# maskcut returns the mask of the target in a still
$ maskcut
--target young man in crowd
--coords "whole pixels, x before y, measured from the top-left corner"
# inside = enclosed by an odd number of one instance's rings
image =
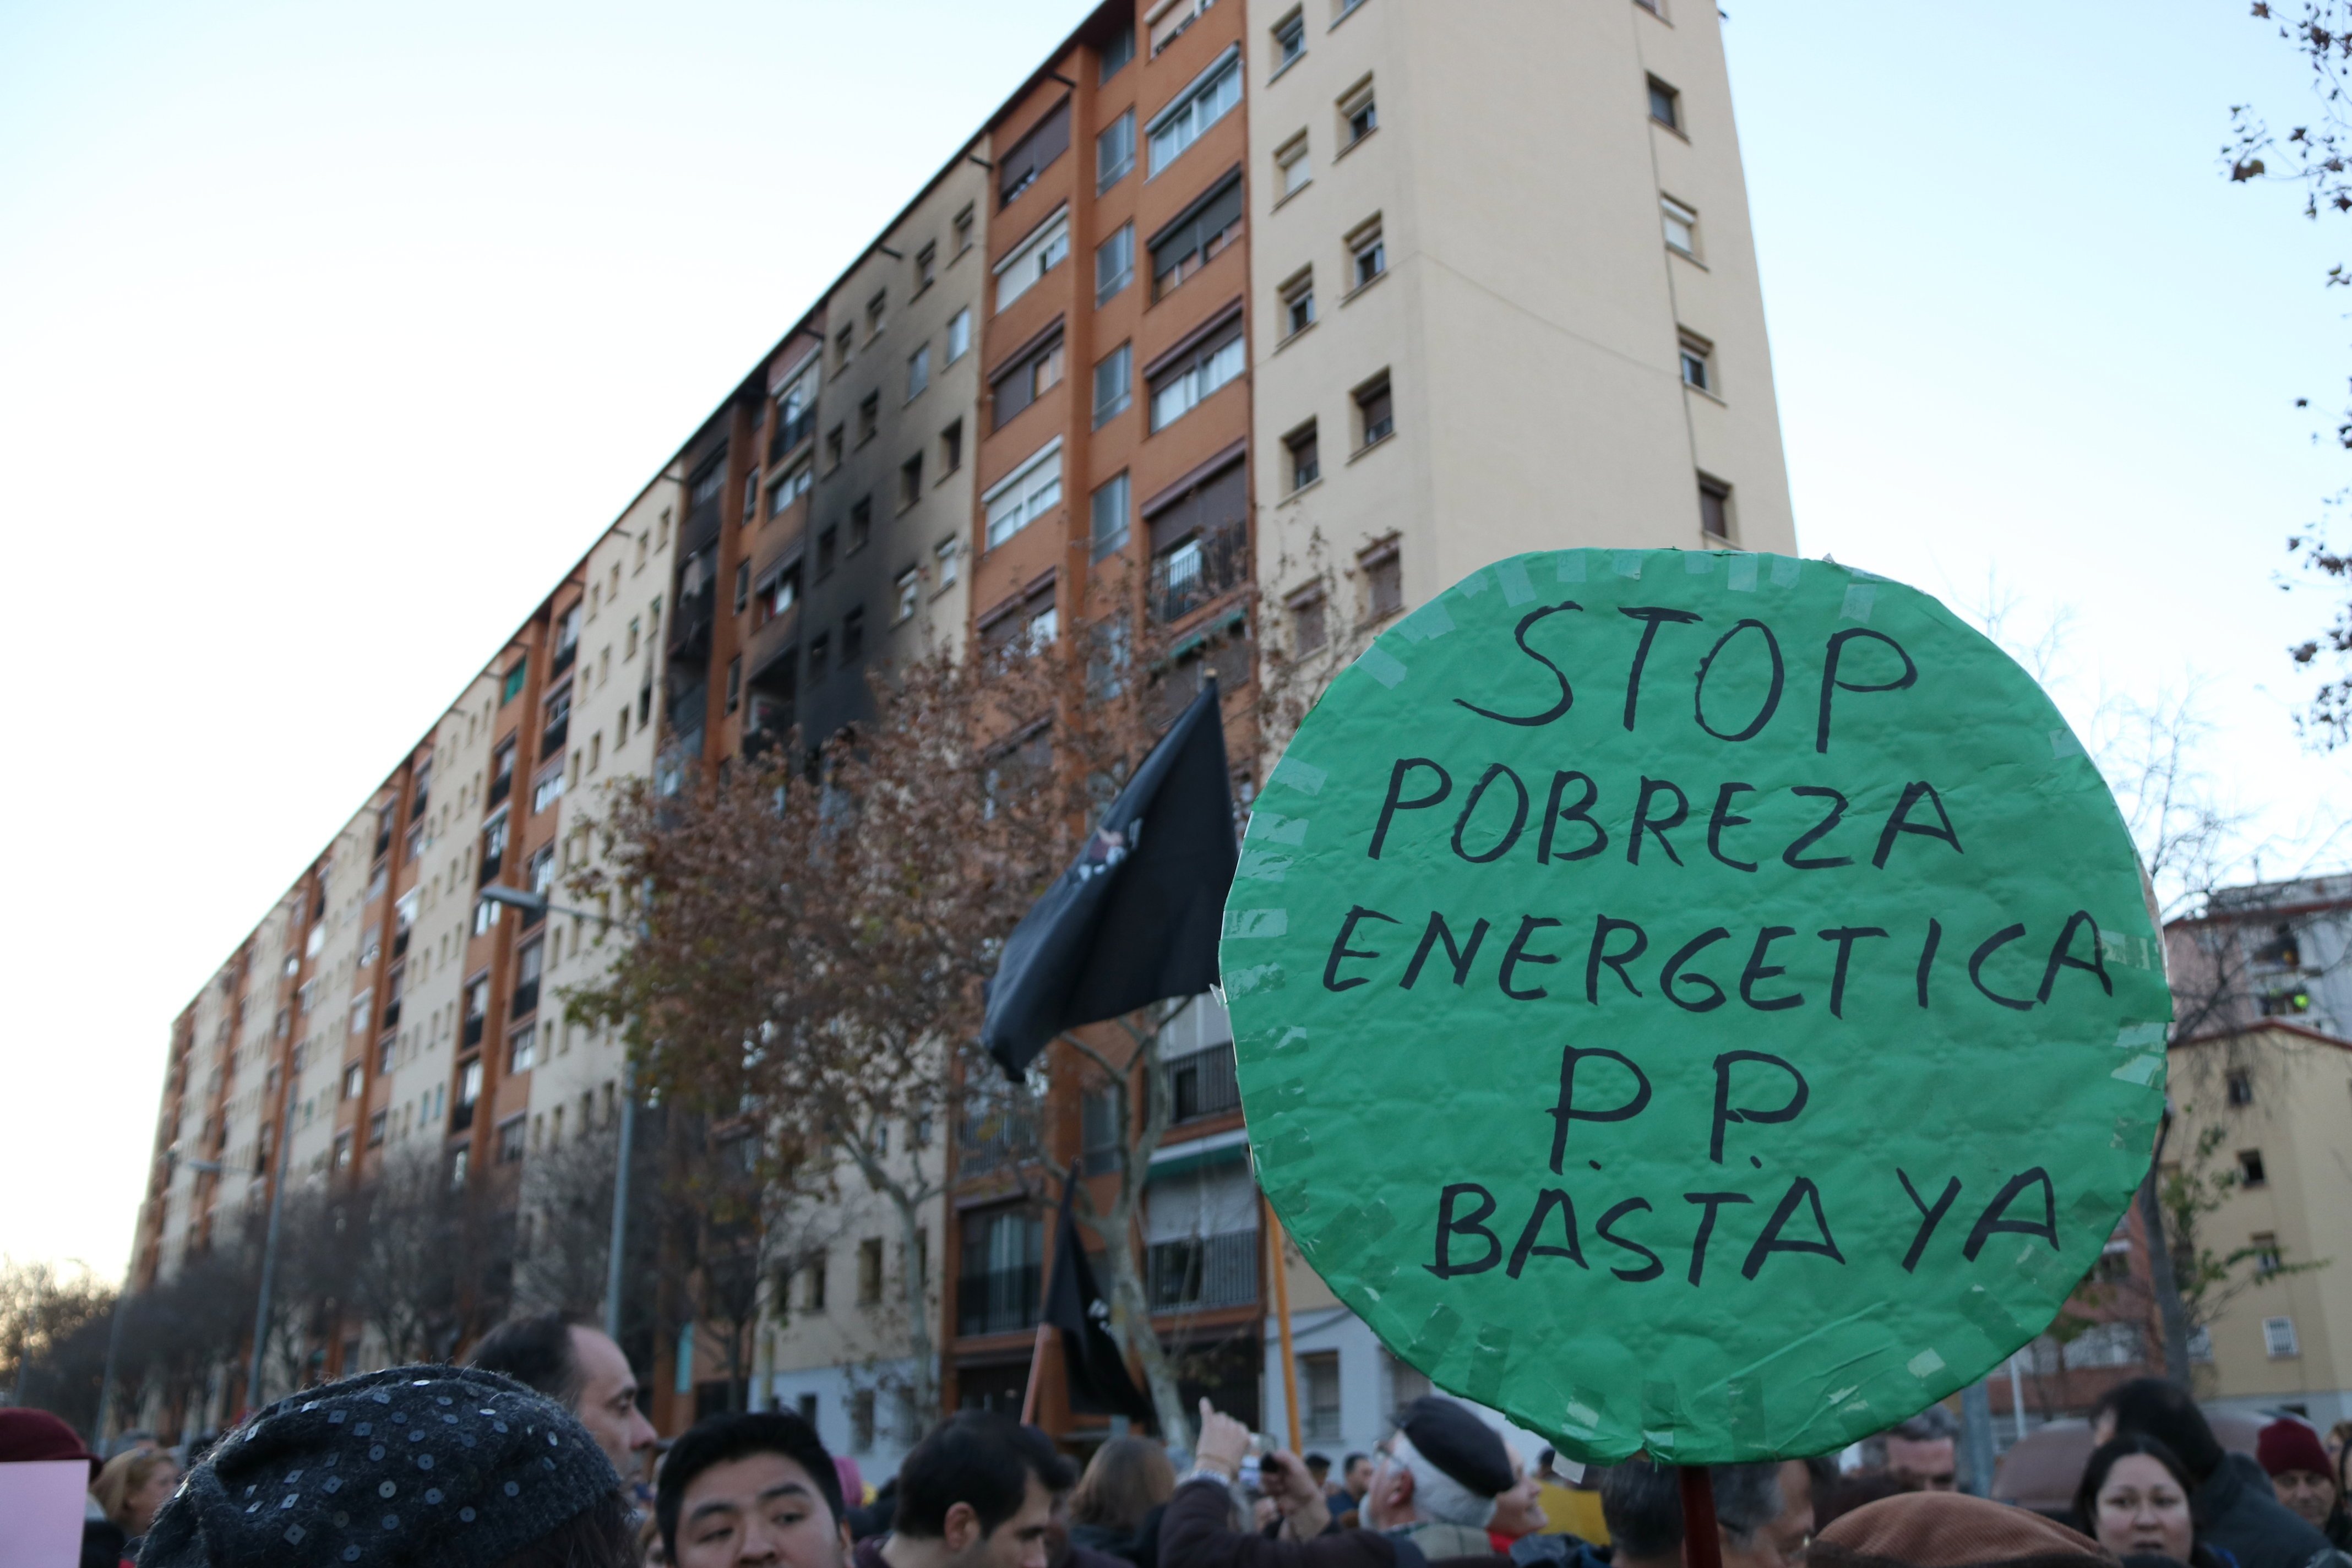
[[[1933,1405],[1884,1434],[1887,1469],[1919,1490],[1949,1491],[1957,1490],[1957,1441],[1960,1430],[1958,1419],[1944,1405]]]
[[[2094,1405],[2091,1416],[2095,1444],[2103,1444],[2119,1434],[2138,1434],[2162,1441],[2182,1463],[2194,1487],[2190,1500],[2199,1542],[2221,1548],[2242,1568],[2326,1568],[2337,1556],[2326,1536],[2281,1504],[2261,1466],[2248,1456],[2225,1452],[2189,1391],[2168,1380],[2150,1377],[2129,1380],[2106,1392]]]
[[[760,1411],[709,1417],[694,1426],[672,1446],[663,1467],[654,1510],[664,1546],[674,1568],[736,1568],[740,1565],[767,1565],[771,1568],[842,1568],[852,1552],[838,1471],[813,1427],[797,1414]]]
[[[968,1410],[949,1418],[916,1446],[900,1465],[893,1530],[856,1543],[855,1568],[1046,1568],[1055,1498],[1076,1484],[1076,1469],[1042,1433],[1000,1414]],[[702,1568],[680,1559],[677,1568]]]
[[[556,1312],[509,1321],[478,1343],[467,1364],[506,1375],[568,1407],[595,1438],[634,1497],[657,1436],[637,1407],[638,1384],[622,1351],[608,1335]]]

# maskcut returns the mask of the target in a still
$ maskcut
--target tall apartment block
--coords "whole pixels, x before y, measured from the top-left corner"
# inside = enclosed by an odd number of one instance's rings
[[[137,1256],[152,1279],[266,1192],[282,1135],[296,1181],[363,1182],[405,1150],[527,1196],[537,1152],[607,1123],[625,1079],[614,1040],[553,1016],[539,997],[603,961],[595,921],[524,921],[478,898],[488,880],[547,889],[584,854],[600,784],[760,752],[794,725],[821,735],[856,717],[866,671],[935,647],[985,646],[1129,618],[1171,649],[1159,678],[1181,696],[1213,670],[1239,714],[1260,672],[1370,632],[1499,554],[1571,545],[1794,550],[1766,336],[1717,12],[1691,1],[1110,0],[1087,16],[694,431],[180,1018]],[[948,1192],[911,1258],[882,1210],[845,1204],[829,1241],[779,1262],[759,1337],[752,1399],[811,1412],[828,1442],[887,1470],[905,1446],[903,1335],[879,1310],[909,1268],[935,1274],[933,1341],[949,1404],[1017,1403],[1025,1378],[1049,1221],[1009,1178],[1004,1151],[971,1126],[906,1151],[940,1169]],[[1222,1016],[1202,997],[1172,1026],[1166,1082],[1179,1121],[1153,1166],[1145,1233],[1151,1302],[1186,1386],[1267,1427],[1282,1424],[1265,1242]],[[1412,1379],[1310,1275],[1290,1264],[1302,1425],[1313,1443],[1368,1448]],[[726,1392],[709,1348],[685,1332],[645,1350],[657,1422],[672,1431]],[[1057,1088],[1044,1112],[1058,1149],[1080,1162],[1118,1131]],[[1069,1410],[1049,1375],[1042,1418],[1076,1440],[1108,1428]],[[1229,731],[1244,799],[1265,760],[1239,724]],[[382,1353],[364,1333],[323,1349],[332,1369]]]

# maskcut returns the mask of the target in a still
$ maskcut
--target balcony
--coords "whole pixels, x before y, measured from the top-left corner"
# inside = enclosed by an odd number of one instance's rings
[[[1240,1106],[1234,1048],[1229,1042],[1166,1063],[1163,1069],[1166,1092],[1171,1108],[1171,1121],[1178,1124],[1235,1111]]]
[[[1022,1111],[996,1110],[975,1112],[967,1117],[960,1143],[959,1169],[964,1176],[981,1175],[1018,1162],[1034,1151],[1036,1142],[1034,1120]]]
[[[1247,525],[1234,522],[1202,531],[1154,558],[1150,588],[1150,608],[1155,620],[1164,624],[1177,622],[1241,585],[1248,572]]]
[[[540,984],[536,979],[520,984],[514,992],[509,1015],[510,1020],[521,1017],[535,1011],[539,996]]]
[[[553,757],[562,750],[568,740],[569,708],[553,719],[543,731],[539,755],[542,757]]]
[[[1153,1244],[1148,1251],[1148,1300],[1152,1312],[1202,1310],[1248,1305],[1257,1300],[1257,1276],[1260,1247],[1258,1232],[1255,1229]]]
[[[493,808],[507,799],[511,792],[513,776],[510,761],[509,765],[496,775],[490,783],[487,805]]]
[[[398,1026],[402,1012],[402,999],[395,995],[384,1004],[382,1028],[387,1030],[395,1029]]]
[[[461,1100],[452,1108],[449,1125],[451,1132],[462,1132],[470,1129],[474,1118],[476,1102]]]
[[[404,923],[396,928],[393,947],[393,955],[395,960],[404,957],[409,949],[411,938],[411,928]]]
[[[473,1014],[465,1017],[462,1030],[461,1049],[478,1046],[483,1037],[486,1019],[484,1015]]]
[[[971,1336],[1019,1331],[1035,1327],[1038,1315],[1042,1268],[1031,1266],[965,1274],[958,1281],[958,1333]]]
[[[814,406],[782,420],[772,436],[767,448],[766,460],[769,465],[775,464],[795,450],[811,437],[814,426]]]
[[[480,866],[478,877],[478,887],[485,886],[497,878],[503,866],[503,850],[492,852],[485,856]]]
[[[387,823],[381,826],[375,841],[373,858],[381,859],[387,854],[394,837],[391,826]]]
[[[575,637],[560,643],[554,651],[550,677],[551,680],[571,668],[576,658],[578,643]]]
[[[668,656],[672,662],[697,663],[708,657],[715,613],[716,595],[714,585],[706,580],[690,593],[682,588],[669,631]],[[693,563],[689,563],[687,575],[693,575]]]

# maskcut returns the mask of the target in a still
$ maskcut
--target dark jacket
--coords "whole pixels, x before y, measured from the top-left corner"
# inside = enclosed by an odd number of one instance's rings
[[[2221,1466],[2197,1488],[2190,1500],[2199,1542],[2210,1543],[2234,1559],[2239,1568],[2330,1568],[2337,1554],[2326,1537],[2277,1501],[2270,1479],[2251,1456],[2233,1452],[2226,1454]]]
[[[1408,1541],[1364,1529],[1333,1530],[1307,1542],[1272,1539],[1232,1528],[1232,1500],[1225,1488],[1208,1479],[1199,1479],[1180,1486],[1164,1510],[1159,1543],[1159,1568],[1501,1568],[1507,1561],[1493,1554],[1431,1560]]]

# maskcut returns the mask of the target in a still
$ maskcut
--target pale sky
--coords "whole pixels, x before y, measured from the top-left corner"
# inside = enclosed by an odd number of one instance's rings
[[[13,892],[0,923],[0,985],[12,1006],[0,1052],[0,1254],[123,1267],[147,1163],[170,1021],[331,833],[703,415],[1082,14],[1076,0],[352,7],[0,0],[0,447],[17,586],[0,650],[24,677],[0,797]],[[1973,605],[1995,577],[2030,631],[2063,608],[2074,626],[2056,688],[2080,727],[2102,691],[2142,700],[2201,680],[2214,786],[2257,816],[2266,875],[2293,873],[2352,794],[2352,761],[2302,752],[2289,721],[2304,685],[2281,651],[2325,622],[2319,598],[2279,592],[2284,539],[2352,477],[2352,460],[2307,438],[2352,364],[2347,300],[2319,287],[2352,228],[2305,224],[2293,193],[2231,188],[2216,174],[2231,103],[2305,104],[2293,64],[2242,5],[1897,6],[1731,0],[1726,24],[1801,546]]]

